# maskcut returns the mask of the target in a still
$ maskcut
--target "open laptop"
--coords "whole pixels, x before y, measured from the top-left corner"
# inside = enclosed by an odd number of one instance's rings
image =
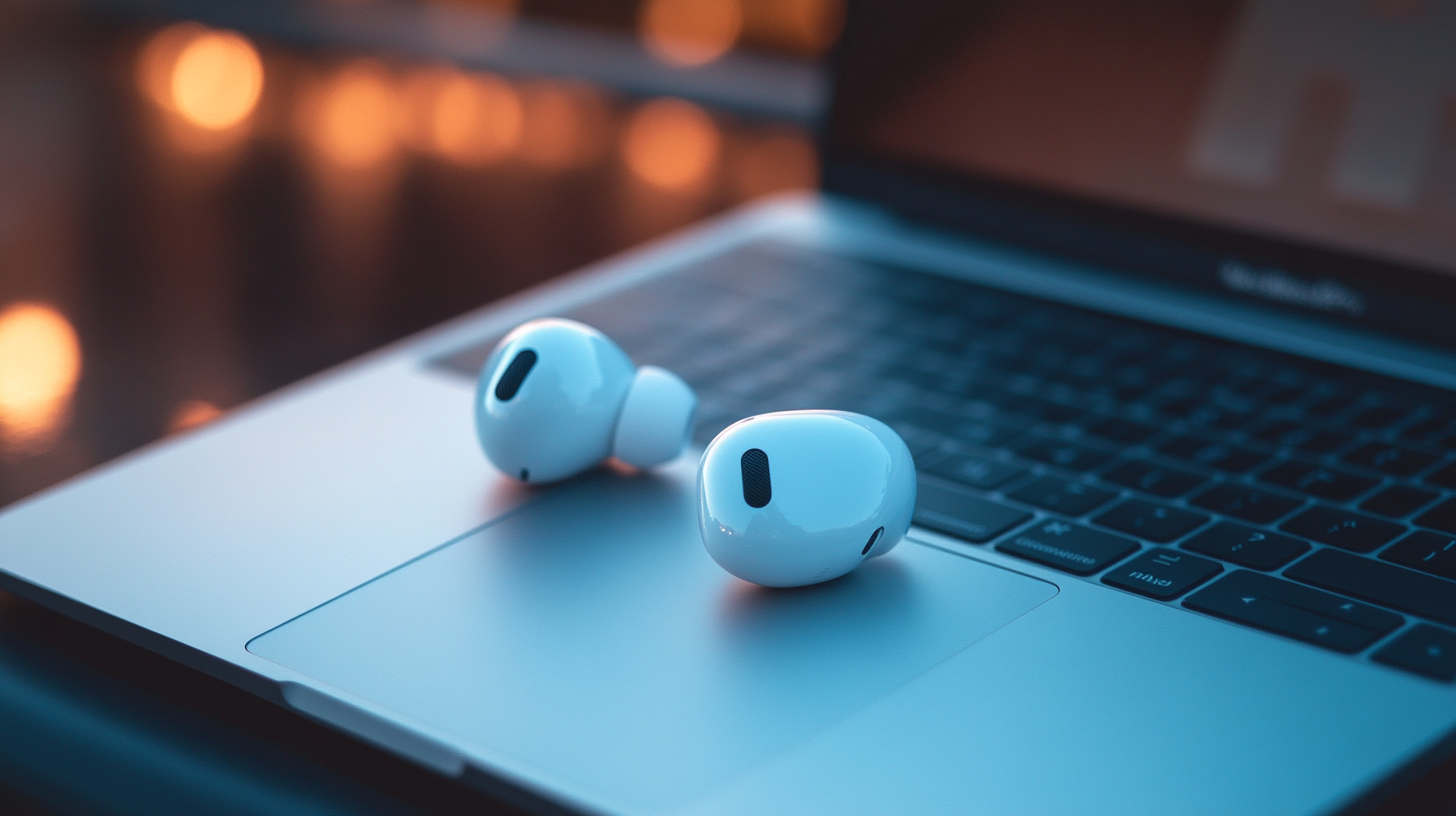
[[[195,433],[152,446],[9,508],[0,517],[0,585],[533,810],[614,813],[1320,813],[1361,806],[1401,772],[1446,755],[1456,715],[1456,253],[1456,4],[1293,1],[1098,4],[1013,0],[997,3],[886,3],[853,7],[840,52],[835,103],[824,137],[824,195],[761,203],[482,310],[264,398]],[[909,542],[839,581],[797,590],[762,590],[729,577],[706,556],[695,527],[695,453],[728,422],[761,411],[815,407],[853,409],[890,422],[917,456],[921,498]],[[495,339],[524,318],[569,315],[609,332],[638,361],[675,369],[701,394],[695,451],[651,474],[608,467],[556,487],[529,488],[491,470],[476,446],[470,414],[475,373]]]

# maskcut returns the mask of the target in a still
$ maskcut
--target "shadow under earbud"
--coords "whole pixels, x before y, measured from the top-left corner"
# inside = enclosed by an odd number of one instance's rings
[[[828,662],[866,658],[887,647],[892,649],[896,633],[915,619],[913,578],[891,554],[867,562],[841,578],[811,586],[792,588],[769,588],[738,581],[727,584],[720,606],[720,622],[726,646],[744,658],[782,660],[787,654],[797,655],[795,661]]]

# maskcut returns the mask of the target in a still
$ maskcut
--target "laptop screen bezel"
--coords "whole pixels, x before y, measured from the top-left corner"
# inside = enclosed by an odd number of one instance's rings
[[[973,172],[921,163],[855,142],[850,111],[857,89],[843,80],[856,53],[857,38],[875,35],[864,22],[866,3],[850,1],[844,31],[831,57],[833,81],[830,107],[819,133],[822,190],[830,194],[868,201],[907,219],[1068,258],[1119,274],[1159,280],[1456,350],[1456,277],[1448,273],[1270,233],[1262,233]],[[1332,286],[1349,297],[1333,306],[1300,302],[1264,287],[1233,287],[1227,270],[1234,267],[1255,276],[1275,275],[1298,286]]]

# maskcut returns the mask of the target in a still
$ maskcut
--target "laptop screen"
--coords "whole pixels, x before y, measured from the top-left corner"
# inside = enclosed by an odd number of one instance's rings
[[[877,198],[919,216],[1094,259],[1122,271],[1156,274],[1447,343],[1456,272],[1456,2],[1433,0],[1019,0],[951,3],[903,2],[865,3],[854,8],[841,53],[835,106],[826,146],[826,187]]]

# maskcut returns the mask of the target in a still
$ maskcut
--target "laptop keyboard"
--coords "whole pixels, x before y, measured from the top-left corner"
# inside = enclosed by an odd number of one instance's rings
[[[569,313],[613,336],[636,361],[672,368],[698,389],[700,406],[695,438],[701,444],[741,417],[776,410],[835,408],[873,415],[895,428],[909,445],[922,476],[915,521],[921,527],[1125,591],[1442,681],[1456,680],[1456,601],[1456,395],[1410,383],[898,268],[861,262],[778,243],[759,243],[710,259],[676,275],[643,284]],[[474,377],[493,342],[445,356],[435,364]]]

